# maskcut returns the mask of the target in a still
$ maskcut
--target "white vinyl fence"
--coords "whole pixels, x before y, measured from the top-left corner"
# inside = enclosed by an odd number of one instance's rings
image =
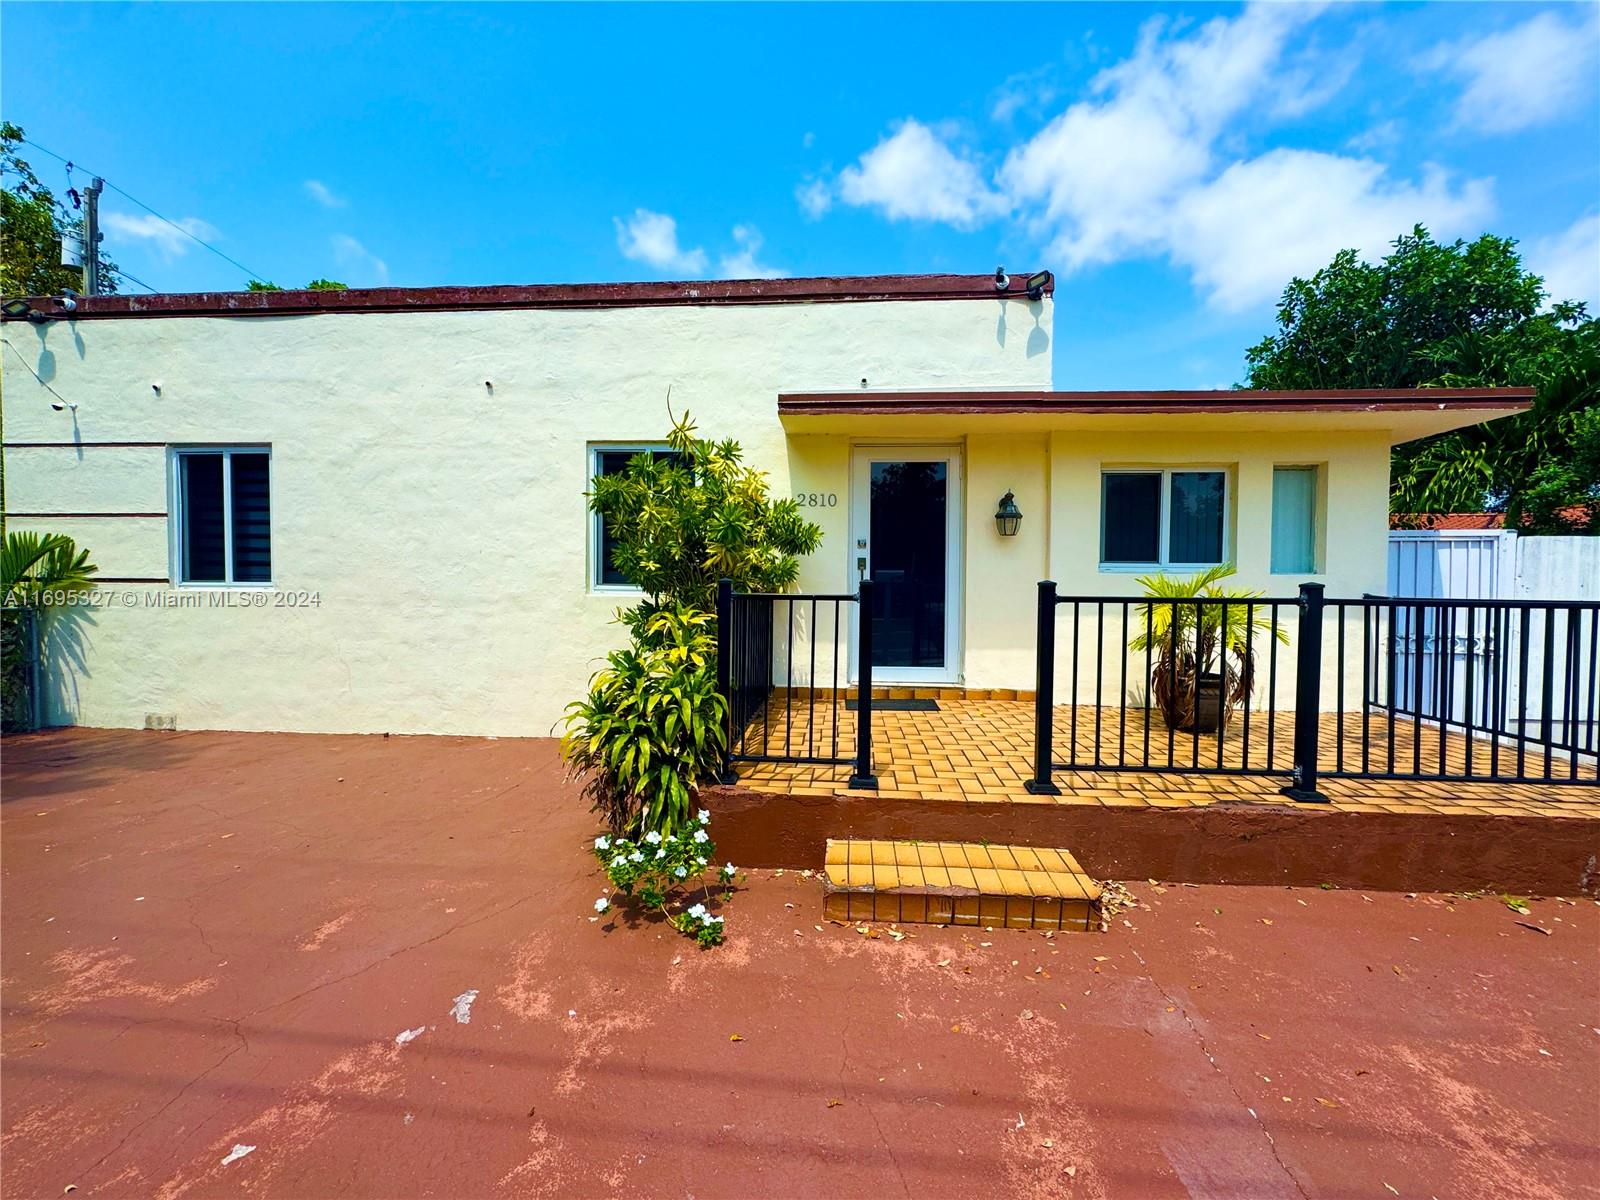
[[[1391,531],[1388,564],[1389,595],[1399,598],[1545,604],[1530,609],[1498,603],[1395,610],[1393,695],[1418,716],[1519,737],[1538,737],[1569,750],[1596,751],[1600,713],[1600,631],[1594,603],[1600,599],[1600,537],[1520,537],[1512,531]],[[1560,607],[1562,601],[1583,602],[1587,607]]]

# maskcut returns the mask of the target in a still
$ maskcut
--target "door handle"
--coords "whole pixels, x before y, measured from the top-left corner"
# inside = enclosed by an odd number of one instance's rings
[[[863,578],[867,567],[867,558],[864,556],[858,556],[856,560],[856,565],[858,572],[858,577]]]

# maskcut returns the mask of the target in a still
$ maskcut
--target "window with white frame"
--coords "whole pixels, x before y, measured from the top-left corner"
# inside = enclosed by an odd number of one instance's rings
[[[270,515],[270,451],[268,447],[207,448],[174,449],[174,544],[178,582],[189,584],[268,584],[272,581]]]
[[[1180,468],[1176,469],[1121,469],[1102,472],[1101,563],[1106,566],[1207,566],[1226,561],[1228,473],[1221,469]]]
[[[606,528],[603,515],[591,512],[591,560],[592,585],[597,589],[636,590],[615,564],[615,540]],[[589,479],[621,472],[634,457],[645,453],[659,460],[674,457],[669,448],[656,442],[632,445],[607,445],[590,447]]]
[[[1315,466],[1275,466],[1273,473],[1271,527],[1271,571],[1276,574],[1305,574],[1317,572],[1317,509],[1319,489],[1319,469]]]

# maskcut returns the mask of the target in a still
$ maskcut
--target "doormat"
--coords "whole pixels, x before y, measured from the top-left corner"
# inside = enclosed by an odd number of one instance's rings
[[[928,698],[897,699],[873,700],[872,707],[874,711],[940,711],[937,700]],[[851,711],[857,710],[858,702],[854,699],[846,699],[846,710]]]

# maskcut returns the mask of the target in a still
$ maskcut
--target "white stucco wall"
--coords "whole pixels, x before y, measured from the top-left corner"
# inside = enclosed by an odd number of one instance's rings
[[[58,616],[49,623],[48,720],[100,726],[142,726],[148,714],[173,714],[179,728],[538,735],[550,732],[603,653],[621,640],[607,618],[629,598],[588,588],[587,444],[658,439],[666,429],[668,387],[675,412],[691,411],[704,434],[741,440],[749,461],[769,471],[777,495],[791,491],[791,471],[848,470],[848,441],[786,437],[775,412],[779,391],[934,388],[1048,387],[1050,302],[943,301],[209,318],[147,318],[4,326],[4,336],[77,412],[53,412],[50,394],[5,354],[6,443],[84,443],[5,450],[8,512],[166,513],[170,444],[270,444],[274,586],[265,607],[145,608],[144,596],[219,594],[212,589],[110,586],[137,602]],[[168,577],[169,535],[164,517],[12,519],[12,527],[67,531],[89,549],[107,577]],[[802,586],[838,587],[847,506],[811,512],[825,527],[824,550],[806,566]],[[318,607],[277,607],[297,592],[316,593]],[[973,495],[970,520],[981,526],[991,496]],[[1021,556],[1004,578],[1032,582]],[[156,442],[150,447],[101,447],[100,442]]]

